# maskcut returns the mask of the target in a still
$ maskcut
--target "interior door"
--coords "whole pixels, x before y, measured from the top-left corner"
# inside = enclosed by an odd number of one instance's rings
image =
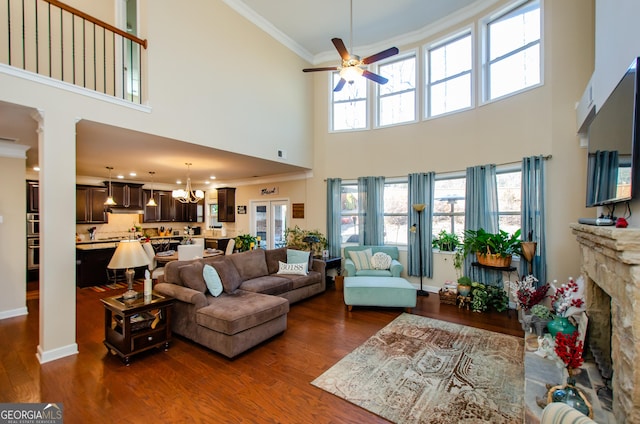
[[[259,246],[264,249],[272,249],[286,246],[285,233],[288,221],[289,203],[287,200],[273,200],[269,201],[251,201],[251,210],[250,214],[251,226],[251,233],[261,238]]]

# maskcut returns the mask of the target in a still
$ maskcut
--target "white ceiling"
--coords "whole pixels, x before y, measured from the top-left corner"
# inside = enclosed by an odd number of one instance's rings
[[[353,44],[350,44],[350,0],[326,0],[320,1],[298,0],[222,0],[312,64],[319,63],[340,58],[330,40],[334,37],[342,38],[351,54],[369,55],[397,44],[420,40],[446,17],[453,20],[460,19],[474,10],[498,0],[361,0],[353,0]],[[308,170],[285,163],[264,160],[91,122],[80,121],[77,126],[77,142],[76,175],[104,180],[109,175],[106,166],[114,166],[113,176],[122,173],[128,181],[150,181],[149,171],[155,171],[154,183],[174,185],[177,179],[186,180],[186,162],[192,162],[191,177],[193,184],[203,188],[213,174],[219,183],[283,174],[301,173]],[[0,141],[8,139],[32,146],[27,155],[27,168],[38,164],[36,125],[31,109],[0,102]],[[132,171],[137,173],[136,177],[127,176]]]

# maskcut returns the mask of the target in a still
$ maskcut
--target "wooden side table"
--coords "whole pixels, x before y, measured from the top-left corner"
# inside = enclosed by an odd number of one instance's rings
[[[101,299],[105,310],[105,337],[104,344],[112,354],[118,354],[126,365],[130,365],[130,356],[157,347],[164,346],[164,351],[168,350],[171,334],[171,313],[174,299],[154,292],[150,296],[146,297],[140,292],[136,298],[126,300],[120,295]]]

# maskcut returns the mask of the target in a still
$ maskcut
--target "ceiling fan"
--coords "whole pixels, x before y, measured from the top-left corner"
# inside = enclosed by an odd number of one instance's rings
[[[350,54],[341,38],[332,38],[332,42],[339,54],[342,60],[341,65],[334,67],[306,68],[302,72],[333,71],[339,71],[341,79],[337,84],[333,91],[337,92],[341,90],[347,82],[352,83],[357,76],[362,76],[375,82],[381,84],[386,84],[389,80],[382,76],[369,71],[365,67],[370,64],[400,53],[397,47],[393,47],[362,59],[359,56]],[[353,1],[350,1],[350,11],[350,44],[352,43],[353,21]]]

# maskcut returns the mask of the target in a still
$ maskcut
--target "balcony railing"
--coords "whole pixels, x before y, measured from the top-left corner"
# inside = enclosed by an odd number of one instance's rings
[[[143,103],[143,68],[145,56],[142,50],[147,48],[147,40],[143,40],[109,24],[56,0],[0,0],[0,28],[7,28],[0,30],[0,63],[42,75],[139,104]]]

